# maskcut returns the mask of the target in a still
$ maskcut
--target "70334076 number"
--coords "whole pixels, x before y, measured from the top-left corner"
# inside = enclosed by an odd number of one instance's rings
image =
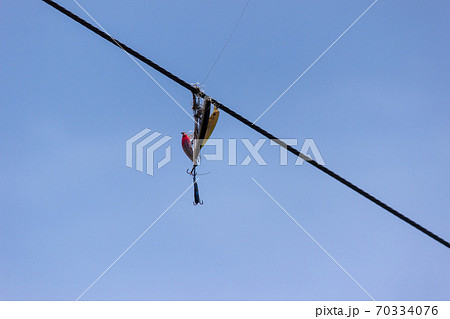
[[[392,316],[401,315],[399,316],[408,315],[414,315],[418,316],[425,315],[423,316],[430,315],[438,315],[438,306],[408,306],[410,307],[402,306],[376,306],[377,310],[376,315],[383,315],[387,316],[392,315]]]

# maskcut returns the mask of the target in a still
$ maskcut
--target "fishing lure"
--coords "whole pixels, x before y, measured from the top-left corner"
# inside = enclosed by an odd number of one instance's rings
[[[193,161],[193,152],[191,140],[189,136],[184,132],[181,132],[182,136],[182,146],[183,150],[188,158],[192,161]]]
[[[194,118],[194,133],[190,136],[185,132],[181,132],[182,136],[181,144],[184,152],[188,158],[192,161],[193,165],[191,172],[187,171],[187,173],[193,176],[194,194],[194,205],[203,204],[203,200],[200,200],[199,189],[196,178],[197,174],[196,168],[199,164],[200,156],[200,151],[211,135],[217,123],[219,115],[219,109],[215,106],[211,115],[211,98],[204,99],[201,108],[200,105],[200,99],[193,93],[193,103],[192,107]]]
[[[194,201],[193,203],[195,207],[198,204],[203,205],[203,201],[200,200],[199,191],[198,185],[196,179],[196,170],[194,166],[194,171],[192,175],[193,176],[194,194]]]

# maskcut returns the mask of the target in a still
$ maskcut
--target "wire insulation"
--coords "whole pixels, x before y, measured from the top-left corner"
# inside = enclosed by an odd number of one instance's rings
[[[211,99],[211,103],[228,114],[249,127],[288,150],[290,152],[306,161],[310,164],[348,187],[374,203],[392,214],[430,237],[450,249],[450,243],[399,212],[360,188],[344,178],[318,163],[309,157],[276,137],[224,105],[218,101],[208,96],[198,88],[193,86],[179,78],[152,61],[92,25],[53,1],[49,0],[41,0],[74,20],[100,36],[119,48],[121,48],[144,63],[166,76],[190,91],[194,94],[204,99]]]

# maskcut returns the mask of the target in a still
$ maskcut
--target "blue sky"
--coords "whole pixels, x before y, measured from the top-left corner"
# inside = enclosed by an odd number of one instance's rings
[[[180,147],[180,132],[192,129],[192,122],[183,111],[123,52],[40,1],[3,1],[0,5],[1,114],[0,199],[0,300],[74,300],[192,183],[185,171],[191,166]],[[193,207],[191,189],[159,220],[152,229],[83,296],[83,300],[371,300],[253,181],[256,180],[377,300],[448,300],[450,296],[450,255],[449,250],[309,165],[294,166],[295,157],[289,155],[289,166],[278,165],[279,149],[266,143],[261,152],[269,165],[228,166],[225,162],[204,162],[201,172],[212,172],[198,181],[204,205]],[[328,167],[449,241],[450,237],[449,158],[449,108],[450,4],[446,1],[380,1],[276,104],[257,123],[282,138],[314,139]],[[326,1],[251,1],[240,24],[205,85],[207,93],[253,121],[370,5],[371,1]],[[192,84],[201,81],[221,50],[246,1],[100,1],[79,1],[112,35]],[[172,137],[172,160],[152,177],[125,166],[125,141],[146,127]],[[214,138],[249,138],[254,144],[261,136],[222,112]],[[145,69],[188,111],[192,100],[189,92],[144,65]],[[60,4],[82,17],[89,19],[72,0],[59,0]],[[248,155],[239,143],[238,162]]]

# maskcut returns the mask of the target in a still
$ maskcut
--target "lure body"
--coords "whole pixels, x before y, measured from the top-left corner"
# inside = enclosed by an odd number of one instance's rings
[[[194,117],[197,121],[195,125],[194,133],[193,154],[193,162],[194,166],[199,165],[199,158],[201,146],[203,141],[206,134],[210,113],[211,99],[205,99],[202,106],[194,115]]]
[[[193,152],[192,145],[191,141],[189,137],[186,133],[182,132],[182,142],[181,142],[183,150],[188,158],[192,161],[193,161]]]
[[[207,128],[206,133],[202,142],[201,148],[202,148],[210,137],[217,123],[219,116],[219,109],[215,106],[214,105],[214,109],[209,118],[208,124]]]
[[[197,183],[195,179],[195,175],[194,177],[194,205],[201,204],[199,205],[203,205],[203,201],[200,200],[199,191],[199,189]]]

